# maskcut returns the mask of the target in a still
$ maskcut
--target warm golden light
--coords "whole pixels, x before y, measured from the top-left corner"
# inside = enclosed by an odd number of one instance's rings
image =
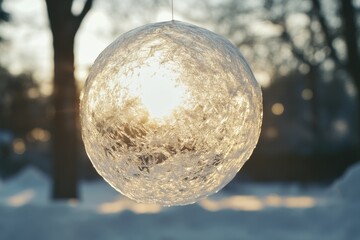
[[[293,208],[308,208],[313,207],[315,206],[315,202],[314,198],[306,196],[296,196],[292,197],[288,197],[284,199],[284,204],[286,207]]]
[[[130,76],[121,76],[125,78],[119,81],[129,82],[129,95],[134,98],[138,97],[141,102],[144,105],[144,109],[149,113],[150,117],[159,119],[168,116],[185,101],[186,91],[183,85],[176,84],[179,77],[179,69],[175,69],[176,66],[166,63],[162,64],[158,61],[165,56],[158,55],[147,58],[142,67],[135,68],[133,74]]]
[[[38,89],[34,88],[30,88],[27,92],[28,97],[32,99],[38,98],[40,95],[40,91],[39,93]]]
[[[249,195],[236,195],[222,198],[217,200],[205,199],[199,202],[199,205],[203,208],[209,211],[219,211],[223,210],[242,211],[260,211],[269,208],[311,208],[315,206],[317,202],[316,199],[310,196],[281,196],[273,194],[262,197],[261,196]]]
[[[49,141],[50,137],[50,132],[44,129],[39,128],[35,128],[31,130],[30,134],[31,138],[37,141],[45,142]]]
[[[278,137],[279,134],[278,129],[277,129],[274,127],[270,127],[266,129],[265,132],[265,136],[272,139]]]
[[[9,197],[6,201],[9,206],[14,207],[19,207],[24,205],[30,201],[34,198],[35,194],[34,190],[30,189],[26,190],[25,190],[13,196]]]
[[[23,139],[18,138],[14,140],[12,146],[13,144],[13,151],[17,154],[22,154],[26,151],[26,147],[25,143]]]
[[[274,103],[276,104],[273,104],[271,109],[273,114],[276,115],[280,116],[281,115],[282,115],[284,111],[284,107],[283,104],[279,103]]]
[[[87,153],[98,173],[115,188],[130,198],[140,202],[168,205],[180,205],[192,203],[210,194],[218,191],[232,179],[250,156],[259,138],[262,115],[262,103],[261,90],[245,60],[234,45],[222,37],[205,29],[175,21],[147,25],[133,30],[121,36],[102,52],[93,65],[83,91],[81,103],[81,118],[83,138]],[[108,203],[100,208],[101,212],[122,211],[124,205]]]
[[[208,199],[202,200],[199,204],[205,209],[209,211],[217,211],[229,209],[237,211],[259,211],[263,209],[264,205],[261,200],[255,196],[241,196],[237,195],[239,196],[234,196],[225,198],[218,201]]]
[[[278,207],[282,206],[283,202],[283,200],[280,196],[276,195],[268,195],[265,199],[266,204],[271,207]]]
[[[136,203],[126,198],[121,198],[119,199],[114,201],[101,204],[97,209],[99,213],[104,214],[113,214],[125,211],[125,210],[129,210],[137,214],[152,214],[160,212],[162,208],[159,205],[153,204]]]

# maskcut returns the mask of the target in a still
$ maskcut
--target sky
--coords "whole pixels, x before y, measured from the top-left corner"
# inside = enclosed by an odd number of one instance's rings
[[[50,94],[52,89],[51,85],[53,61],[52,60],[52,42],[51,33],[48,24],[45,1],[43,0],[16,0],[18,1],[5,0],[3,4],[3,9],[11,14],[11,22],[0,26],[0,33],[7,41],[0,51],[6,52],[6,57],[1,57],[0,62],[7,67],[12,74],[20,74],[24,72],[29,72],[33,73],[34,78],[41,83],[41,92],[44,94]],[[96,58],[103,49],[108,45],[120,34],[138,26],[151,22],[167,21],[171,19],[171,10],[170,5],[166,6],[160,5],[157,11],[148,12],[148,16],[144,17],[144,15],[134,7],[134,13],[126,17],[126,23],[122,22],[119,27],[118,20],[111,17],[117,14],[116,10],[110,15],[108,11],[110,6],[109,1],[103,2],[95,1],[93,7],[84,20],[76,36],[75,49],[75,58],[76,66],[75,75],[80,86],[84,83],[89,69]],[[83,0],[77,0],[73,6],[73,12],[78,13],[82,8]],[[119,14],[123,13],[128,6],[119,5]],[[175,13],[176,19],[181,20],[185,19]],[[143,11],[148,8],[145,5]],[[129,0],[126,4],[131,4]]]
[[[0,45],[0,63],[9,69],[12,74],[19,74],[25,72],[31,72],[35,79],[41,83],[41,91],[45,94],[50,94],[52,89],[52,42],[46,10],[45,0],[4,0],[3,9],[11,14],[11,22],[0,25],[0,35],[7,40],[5,44]],[[149,23],[171,20],[171,0],[146,0],[109,0],[107,1],[94,1],[94,5],[85,18],[77,34],[75,44],[76,77],[80,86],[82,86],[87,76],[89,69],[99,53],[119,35],[136,27]],[[202,5],[194,0],[174,1],[174,19],[192,23],[208,29],[217,32],[221,26],[214,26],[214,21],[206,21],[199,23],[184,17],[181,13],[197,16],[206,16],[212,20],[210,14],[205,8],[206,3],[212,6],[224,1],[216,0],[210,0]],[[269,22],[262,21],[259,17],[258,21],[247,22],[249,33],[255,38],[261,36],[266,38],[269,34],[275,36],[280,34],[282,30]],[[257,80],[265,87],[271,83],[271,69],[261,60],[258,64],[250,62]],[[307,23],[306,14],[293,14],[291,20],[296,23]],[[75,0],[73,6],[73,13],[79,13],[85,0]],[[249,56],[253,50],[243,46],[241,50],[245,56]],[[262,0],[257,1],[246,1],[246,4],[261,4]],[[355,5],[360,7],[360,0],[355,0]],[[330,3],[324,7],[330,7]]]
[[[46,95],[50,94],[52,90],[52,70],[53,66],[52,55],[52,42],[51,33],[48,24],[45,1],[43,0],[4,0],[3,7],[11,16],[11,22],[0,25],[0,33],[7,41],[0,46],[0,51],[5,52],[7,57],[0,57],[0,63],[9,69],[12,74],[20,74],[25,72],[32,73],[34,78],[40,83],[41,92]],[[121,34],[134,28],[148,23],[155,22],[167,21],[171,20],[171,4],[170,0],[156,1],[126,0],[124,1],[95,1],[91,10],[85,18],[76,36],[75,47],[75,75],[80,87],[84,84],[89,70],[92,64],[101,51]],[[216,32],[215,27],[209,22],[196,23],[180,14],[185,13],[189,11],[189,7],[194,5],[194,0],[186,0],[184,1],[174,1],[174,19],[192,23]],[[268,32],[274,30],[267,23],[255,22],[248,25],[253,24],[255,29],[262,33],[268,34]],[[255,75],[258,81],[263,85],[267,85],[270,81],[269,74],[263,71],[255,71]],[[191,14],[199,16],[208,14],[205,8],[201,8],[201,4],[197,7],[191,8]],[[77,14],[81,11],[84,0],[75,0],[73,6],[73,12]],[[211,3],[216,5],[218,0],[212,0]]]

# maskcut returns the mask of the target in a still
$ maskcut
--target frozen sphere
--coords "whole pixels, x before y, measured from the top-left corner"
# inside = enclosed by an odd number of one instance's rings
[[[258,140],[262,118],[262,103],[261,90],[244,58],[233,44],[224,38],[203,28],[177,21],[169,21],[139,27],[120,36],[101,53],[92,67],[82,93],[81,112],[82,133],[87,153],[97,171],[107,182],[124,195],[139,202],[156,203],[163,205],[182,205],[192,203],[221,189],[233,178],[250,156]]]

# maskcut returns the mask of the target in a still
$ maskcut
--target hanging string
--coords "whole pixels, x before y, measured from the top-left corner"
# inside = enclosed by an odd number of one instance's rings
[[[172,21],[174,21],[174,11],[173,4],[173,0],[171,0],[171,5],[172,17]]]

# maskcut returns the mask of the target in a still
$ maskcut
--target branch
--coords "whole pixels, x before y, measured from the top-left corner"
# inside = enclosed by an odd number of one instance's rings
[[[72,21],[71,9],[72,1],[74,0],[64,0],[60,1],[56,0],[45,0],[46,4],[47,10],[50,26],[52,31],[55,32],[63,25],[68,24],[69,21]]]
[[[314,64],[306,58],[302,51],[301,51],[297,48],[292,40],[290,35],[287,31],[285,27],[284,26],[284,30],[282,34],[282,38],[291,46],[291,50],[296,58],[303,62],[304,63],[310,66],[310,67],[315,65]]]
[[[343,0],[341,6],[340,11],[343,23],[343,32],[346,44],[347,52],[347,60],[346,65],[354,80],[359,92],[360,88],[360,69],[358,65],[360,59],[358,41],[357,30],[355,10],[351,0]]]
[[[77,16],[78,20],[78,22],[79,20],[81,24],[81,22],[84,18],[91,8],[93,3],[93,0],[86,0],[86,1],[83,8],[81,13]]]
[[[3,10],[2,8],[2,4],[3,0],[0,0],[0,21],[9,21],[10,19],[10,14]]]
[[[74,20],[75,30],[77,31],[80,26],[81,23],[84,18],[91,8],[93,3],[93,0],[86,0],[86,1],[82,10],[80,14],[76,16],[74,16]]]
[[[320,2],[319,0],[312,0],[313,7],[314,12],[318,19],[323,31],[325,38],[326,43],[330,49],[330,55],[333,59],[335,62],[337,64],[341,66],[342,65],[340,61],[336,51],[333,45],[334,39],[334,38],[330,32],[328,25],[327,26],[326,20],[324,16],[321,11],[321,7]]]

